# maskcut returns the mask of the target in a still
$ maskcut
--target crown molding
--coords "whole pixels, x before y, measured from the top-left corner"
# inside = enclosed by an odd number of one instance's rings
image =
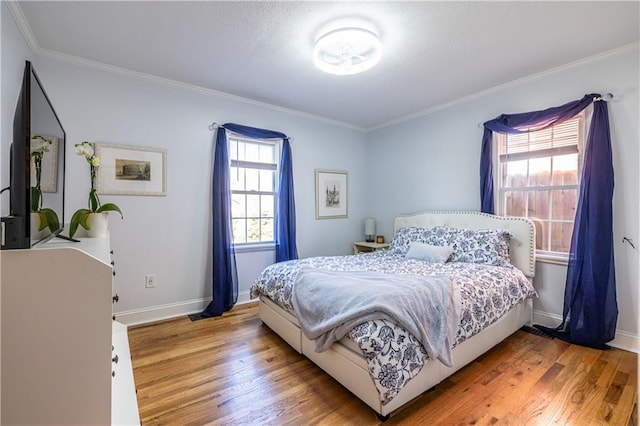
[[[82,67],[96,70],[154,83],[165,86],[177,88],[213,97],[222,98],[255,106],[302,117],[364,132],[366,129],[362,127],[316,115],[272,104],[238,96],[170,79],[107,64],[47,49],[40,48],[36,56],[71,64]]]
[[[600,61],[610,57],[638,49],[640,48],[640,41],[629,44],[585,58],[556,67],[543,71],[487,89],[420,111],[367,129],[367,132],[379,130],[394,125],[429,115],[436,112],[444,110],[453,106],[462,104],[515,87],[566,70],[587,64]]]
[[[177,88],[210,96],[234,101],[272,110],[334,125],[358,131],[365,132],[366,128],[348,123],[268,103],[234,95],[150,74],[131,70],[80,57],[42,48],[39,44],[18,2],[14,0],[7,0],[6,2],[29,47],[36,57],[46,58],[83,67],[136,79],[155,83],[160,85]]]
[[[327,123],[362,132],[370,132],[415,119],[509,89],[569,69],[586,64],[599,61],[610,57],[640,48],[640,42],[636,42],[614,49],[543,71],[465,96],[453,100],[415,113],[368,128],[268,103],[238,96],[174,80],[110,65],[100,62],[41,48],[18,2],[14,0],[4,0],[8,7],[30,48],[36,57],[42,57],[110,73],[155,83],[165,86],[174,87],[206,95],[230,100]]]
[[[30,49],[35,55],[41,50],[39,45],[31,28],[19,4],[16,0],[5,0],[4,2],[8,8]]]

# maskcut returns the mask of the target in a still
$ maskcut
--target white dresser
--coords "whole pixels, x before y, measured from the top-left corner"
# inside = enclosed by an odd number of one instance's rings
[[[81,424],[86,425],[140,425],[126,327],[112,320],[114,298],[112,282],[114,273],[112,255],[108,238],[83,238],[79,244],[55,239],[35,249],[0,251],[1,321],[1,423],[9,425]]]

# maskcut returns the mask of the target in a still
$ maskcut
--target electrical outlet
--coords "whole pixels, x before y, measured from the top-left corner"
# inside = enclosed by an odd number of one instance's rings
[[[145,277],[145,287],[148,288],[155,288],[156,282],[156,275],[154,274],[146,274]]]

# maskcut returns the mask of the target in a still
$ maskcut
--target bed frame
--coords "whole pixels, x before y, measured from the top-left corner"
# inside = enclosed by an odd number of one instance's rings
[[[382,405],[373,381],[370,377],[366,360],[361,354],[339,342],[334,343],[330,349],[321,353],[315,352],[315,342],[309,339],[302,333],[296,318],[266,297],[261,296],[259,302],[259,315],[260,319],[297,351],[307,357],[373,409],[383,421],[395,410],[436,385],[509,336],[524,325],[532,324],[532,303],[530,299],[514,307],[502,318],[478,334],[468,339],[453,349],[454,366],[450,368],[435,360],[428,361],[418,375],[411,380],[389,404]],[[535,266],[535,227],[529,219],[522,218],[500,217],[478,212],[456,211],[429,211],[416,214],[399,216],[394,219],[394,234],[397,229],[411,226],[428,228],[435,226],[444,226],[473,229],[505,229],[513,235],[510,245],[511,263],[523,272],[531,281],[534,276]]]

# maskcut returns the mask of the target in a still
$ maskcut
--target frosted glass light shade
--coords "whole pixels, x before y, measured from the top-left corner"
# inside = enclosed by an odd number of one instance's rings
[[[330,32],[324,35],[316,42],[313,53],[313,62],[321,70],[328,73],[338,75],[353,75],[368,70],[378,63],[382,55],[382,45],[379,38],[373,33],[367,30],[359,28],[342,28]]]
[[[365,233],[366,241],[369,242],[373,242],[376,231],[376,224],[375,219],[371,218],[367,218],[366,220],[365,218]]]

